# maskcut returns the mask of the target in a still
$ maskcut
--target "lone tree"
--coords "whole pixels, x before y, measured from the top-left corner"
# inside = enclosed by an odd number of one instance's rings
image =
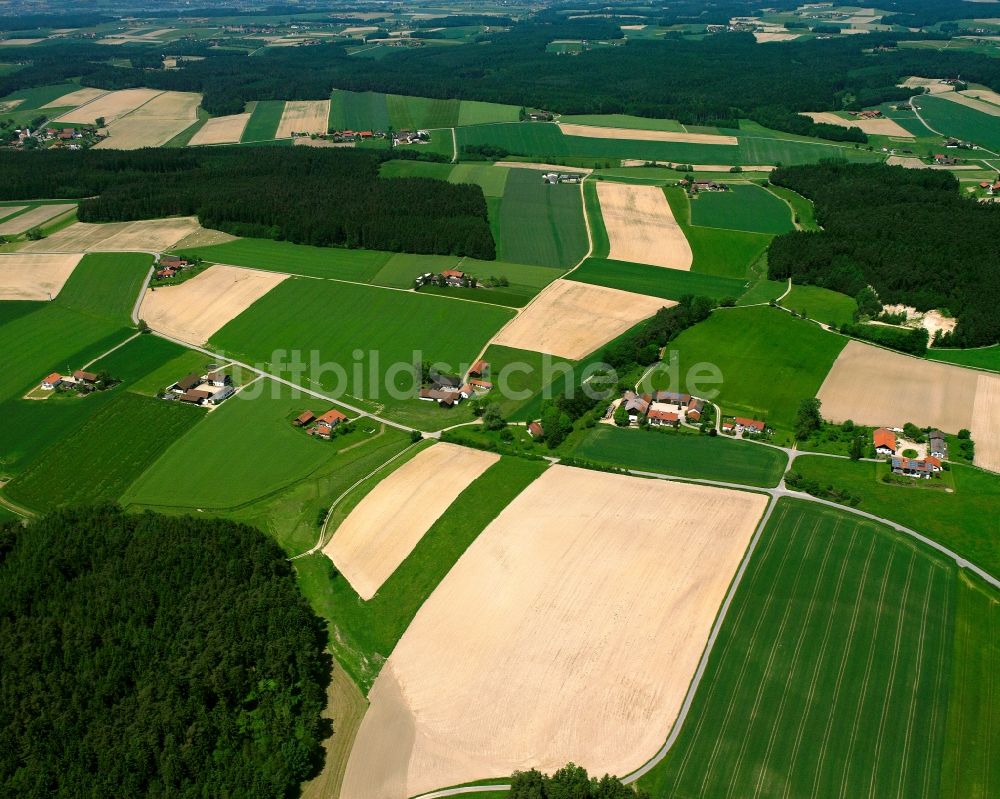
[[[811,434],[819,430],[822,426],[822,418],[820,413],[821,401],[817,398],[803,399],[799,407],[795,428],[795,434],[797,439],[802,440],[808,439]]]

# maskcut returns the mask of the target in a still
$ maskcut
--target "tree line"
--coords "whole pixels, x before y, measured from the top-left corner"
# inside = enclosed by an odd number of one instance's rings
[[[299,592],[293,569],[278,546],[254,528],[233,522],[151,514],[127,515],[114,505],[58,511],[23,528],[18,522],[0,525],[0,738],[0,794],[27,798],[127,796],[176,797],[236,796],[269,798],[293,794],[301,781],[317,773],[324,757],[320,741],[331,733],[322,716],[331,666],[324,627]]]
[[[828,162],[813,165],[781,168],[771,174],[771,182],[797,191],[814,202],[821,232],[792,232],[772,239],[768,255],[770,278],[820,286],[854,296],[871,309],[870,285],[876,290],[881,304],[900,303],[922,310],[943,309],[958,317],[955,332],[937,337],[935,346],[970,347],[1000,343],[1000,282],[996,278],[996,265],[1000,259],[1000,206],[961,196],[957,179],[946,171],[908,169],[881,165],[856,165]],[[903,348],[921,346],[914,337],[902,343]]]
[[[608,775],[598,779],[590,777],[585,769],[571,762],[551,775],[544,774],[535,769],[513,773],[510,783],[509,799],[649,799],[648,793],[623,784],[618,778]]]
[[[487,218],[487,208],[481,187],[426,178],[379,178],[379,165],[393,154],[381,151],[231,146],[191,150],[151,149],[135,151],[104,151],[24,153],[0,151],[0,197],[11,200],[44,197],[85,198],[79,205],[78,219],[88,222],[126,221],[177,215],[196,215],[203,226],[242,236],[274,239],[318,246],[336,246],[431,254],[454,254],[492,261],[497,254]]]

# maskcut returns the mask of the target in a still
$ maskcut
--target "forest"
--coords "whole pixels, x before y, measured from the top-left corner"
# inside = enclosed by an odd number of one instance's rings
[[[870,284],[883,304],[900,303],[922,310],[943,309],[958,317],[955,331],[932,342],[935,346],[972,347],[1000,342],[1000,282],[997,278],[997,265],[1000,261],[1000,206],[960,196],[957,179],[949,172],[877,165],[851,165],[829,162],[815,165],[782,168],[771,173],[771,181],[806,196],[814,202],[820,232],[792,232],[773,239],[768,254],[770,278],[817,285],[853,296],[862,295]]]
[[[78,219],[88,222],[109,222],[195,214],[203,226],[242,236],[282,240],[318,246],[336,246],[428,254],[464,255],[486,260],[495,259],[495,244],[488,224],[486,202],[480,187],[425,178],[379,178],[379,163],[393,155],[388,151],[310,148],[244,147],[233,146],[186,150],[152,149],[133,151],[90,150],[79,152],[0,152],[0,198],[9,200],[45,197],[86,198],[79,206]]]
[[[255,528],[233,522],[151,514],[127,515],[114,505],[57,511],[24,527],[14,521],[0,527],[0,771],[0,795],[25,799],[57,797],[278,797],[290,795],[323,764],[321,740],[330,734],[329,722],[321,719],[332,662],[325,652],[326,630],[299,592],[293,571],[279,547]]]

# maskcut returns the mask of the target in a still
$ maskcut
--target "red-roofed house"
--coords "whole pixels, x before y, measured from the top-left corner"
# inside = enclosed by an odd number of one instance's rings
[[[60,374],[56,373],[52,373],[41,381],[41,388],[44,390],[52,390],[62,383],[62,378]]]
[[[305,426],[315,419],[315,416],[311,410],[304,410],[293,422],[293,424],[300,427]]]
[[[446,281],[449,286],[461,286],[463,280],[465,276],[465,273],[459,270],[453,269],[448,269],[441,272],[441,275]]]
[[[762,421],[741,417],[735,417],[735,428],[737,432],[744,431],[755,433],[763,433],[765,430],[765,423]]]
[[[81,370],[75,370],[72,375],[75,380],[86,383],[95,383],[97,380],[97,374],[92,372]]]
[[[542,425],[537,421],[533,421],[527,425],[527,429],[532,438],[538,438],[544,436],[544,431]]]
[[[892,456],[896,454],[898,448],[895,434],[892,431],[885,428],[879,428],[874,431],[873,436],[874,445],[876,453],[880,455]]]
[[[468,382],[472,387],[486,391],[492,390],[493,386],[492,382],[482,379],[470,378]]]
[[[480,359],[469,368],[469,376],[478,377],[482,377],[488,373],[490,365],[487,361]]]
[[[661,426],[666,425],[676,427],[679,423],[679,415],[674,412],[655,409],[651,409],[648,414],[648,418],[650,426]]]
[[[332,409],[317,418],[317,426],[325,427],[327,429],[331,429],[335,426],[347,420],[347,416],[338,410]]]

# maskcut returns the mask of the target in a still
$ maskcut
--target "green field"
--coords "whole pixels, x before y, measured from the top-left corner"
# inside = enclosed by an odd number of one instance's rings
[[[604,223],[598,195],[596,181],[587,179],[583,182],[584,204],[585,214],[589,223],[592,245],[591,256],[595,258],[607,258],[610,253],[610,242],[606,227]]]
[[[542,181],[540,172],[526,169],[510,169],[499,214],[500,239],[498,256],[504,261],[567,268],[577,264],[587,251],[588,245],[580,187],[572,184],[548,185]]]
[[[335,130],[386,130],[390,124],[389,114],[385,94],[373,92],[354,92],[335,90],[332,95],[331,104],[330,127]]]
[[[1000,151],[1000,123],[997,116],[993,116],[948,100],[926,95],[922,95],[917,102],[921,115],[931,127],[945,135],[969,141],[995,151]]]
[[[199,369],[208,361],[208,356],[187,349],[180,345],[154,335],[143,335],[134,339],[95,363],[91,369],[96,371],[105,370],[117,380],[125,382],[131,388],[139,381],[180,357],[197,356]],[[165,381],[158,389],[164,388],[169,381]]]
[[[730,440],[723,436],[711,437],[693,433],[645,431],[598,425],[573,450],[573,456],[600,463],[679,476],[739,483],[752,486],[772,487],[778,485],[787,464],[787,458],[781,450],[748,442]]]
[[[894,521],[923,533],[969,559],[978,566],[995,575],[1000,575],[1000,549],[997,544],[1000,528],[995,511],[1000,501],[1000,476],[972,467],[952,464],[950,475],[954,484],[954,493],[917,484],[912,487],[886,484],[879,479],[879,464],[816,456],[802,456],[795,461],[793,470],[810,479],[845,490],[861,500],[857,508]]]
[[[291,419],[308,408],[318,415],[334,405],[308,396],[292,396],[295,390],[267,380],[260,380],[249,388],[210,413],[198,427],[169,446],[123,497],[122,503],[161,508],[196,508],[219,509],[234,508],[291,486],[325,464],[343,448],[359,441],[364,434],[359,432],[327,442],[307,435],[304,431],[292,426]]]
[[[825,324],[832,324],[838,327],[842,324],[854,322],[854,315],[857,310],[857,303],[852,297],[820,287],[808,285],[797,285],[793,283],[791,290],[780,302],[781,305],[806,317]]]
[[[519,421],[531,421],[522,409],[529,410],[525,405],[536,405],[534,399],[544,386],[552,381],[556,371],[572,365],[572,361],[547,354],[517,349],[499,345],[490,345],[483,358],[491,364],[491,378],[500,391],[492,401],[497,403],[504,418]]]
[[[392,254],[378,251],[355,249],[317,247],[263,239],[244,238],[222,244],[184,249],[177,252],[189,256],[197,256],[207,261],[281,272],[286,272],[316,277],[367,282],[389,261]]]
[[[518,122],[520,107],[513,105],[505,105],[493,103],[469,100],[461,100],[458,122],[459,126],[473,125],[497,122]]]
[[[973,654],[988,640],[982,624],[996,621],[996,605],[985,609],[967,601],[954,564],[879,525],[814,504],[782,499],[770,520],[731,605],[685,725],[666,759],[639,782],[656,798],[773,797],[922,797],[992,795],[995,784],[982,793],[959,793],[942,783],[942,751],[958,752],[973,744],[980,759],[976,776],[987,773],[981,757],[989,750],[973,736],[986,725],[975,714],[988,715],[996,737],[997,704],[984,712],[981,686],[962,694],[963,679],[952,670],[955,632],[969,625]],[[955,736],[950,713],[981,722]],[[996,659],[985,665],[995,675]]]
[[[54,304],[83,314],[102,318],[120,325],[131,325],[131,314],[152,262],[152,255],[140,253],[92,253],[84,256],[54,300]]]
[[[106,403],[82,425],[65,431],[19,476],[4,489],[16,503],[38,510],[48,510],[59,506],[117,500],[123,492],[170,443],[181,437],[203,417],[203,411],[176,403],[169,403],[122,391],[111,401]],[[83,404],[93,398],[74,400]]]
[[[334,282],[292,278],[285,281],[216,333],[211,342],[218,348],[253,362],[270,362],[273,354],[285,350],[299,350],[307,357],[314,353],[321,362],[339,364],[345,371],[346,387],[333,368],[309,368],[298,377],[334,392],[345,392],[350,397],[392,402],[380,380],[389,368],[394,368],[394,383],[399,390],[416,393],[412,374],[400,367],[423,360],[446,363],[455,371],[472,360],[484,344],[514,313],[508,309],[415,293]],[[272,363],[272,369],[278,369],[287,377],[288,370]],[[415,405],[427,407],[432,404],[412,400]],[[358,350],[363,359],[354,359]],[[379,378],[373,382],[370,371]]]
[[[38,109],[63,96],[81,88],[79,84],[73,83],[63,83],[18,90],[0,99],[0,101],[19,99],[23,100],[15,110],[22,111],[33,109]]]
[[[396,159],[383,162],[380,167],[380,176],[386,178],[422,177],[447,181],[456,165],[445,163]]]
[[[451,128],[455,126],[518,121],[520,107],[475,101],[446,100],[368,92],[356,92],[336,90],[332,94],[330,125],[335,130],[385,130],[389,128],[410,130]]]
[[[693,253],[692,272],[742,279],[748,278],[752,267],[762,259],[772,235],[743,231],[693,226],[690,221],[691,205],[684,190],[678,187],[667,187],[665,194],[677,221],[689,242]]]
[[[779,234],[793,230],[791,211],[786,203],[761,187],[751,184],[731,184],[727,192],[702,192],[690,201],[691,224],[704,227],[719,228],[769,234]]]
[[[772,281],[765,278],[762,278],[757,280],[743,296],[738,299],[737,306],[743,306],[767,303],[776,299],[784,294],[788,287],[788,283],[777,281]]]
[[[794,216],[794,220],[803,230],[818,230],[819,228],[815,220],[815,210],[811,201],[794,191],[784,187],[768,184],[766,190],[791,205]]]
[[[471,126],[457,129],[458,147],[474,145],[494,145],[505,149],[514,155],[529,156],[542,161],[567,158],[589,159],[592,164],[599,166],[611,166],[610,161],[617,159],[655,160],[695,164],[732,164],[736,165],[808,163],[839,156],[848,160],[880,160],[881,156],[862,150],[810,141],[800,141],[771,137],[756,133],[746,137],[741,134],[738,145],[606,139],[564,135],[557,125],[545,123],[524,123]]]
[[[677,300],[687,294],[707,296],[718,300],[727,297],[737,297],[745,291],[746,281],[728,277],[596,258],[590,258],[569,275],[570,279],[668,299]]]
[[[253,142],[273,140],[278,129],[285,104],[284,100],[258,100],[241,136],[240,142]]]
[[[455,164],[446,180],[454,184],[468,183],[480,186],[483,190],[485,196],[489,198],[500,198],[504,196],[506,186],[509,174],[514,170],[503,167],[497,167],[491,164]]]
[[[928,349],[927,357],[931,359],[966,366],[996,371],[1000,371],[1000,345],[971,349]]]
[[[768,307],[718,309],[706,320],[685,331],[668,345],[668,351],[677,351],[683,386],[671,386],[667,371],[653,372],[653,388],[685,391],[703,397],[708,390],[719,389],[716,401],[726,414],[736,414],[764,419],[780,433],[774,437],[777,444],[793,426],[798,407],[802,399],[814,397],[835,359],[845,345],[846,339],[823,331],[812,323],[796,319],[786,312]],[[710,381],[684,380],[684,376],[699,363],[718,367],[722,381],[717,385]]]
[[[386,95],[386,101],[391,126],[395,129],[411,130],[455,127],[458,121],[460,101],[456,99],[436,99],[395,95]]]
[[[321,553],[295,561],[304,591],[318,613],[328,620],[334,633],[332,637],[334,654],[361,689],[367,693],[378,671],[422,604],[466,549],[486,526],[531,482],[548,466],[544,462],[504,457],[468,486],[425,534],[409,556],[383,585],[371,600],[362,602],[343,576],[335,573],[330,560]]]

